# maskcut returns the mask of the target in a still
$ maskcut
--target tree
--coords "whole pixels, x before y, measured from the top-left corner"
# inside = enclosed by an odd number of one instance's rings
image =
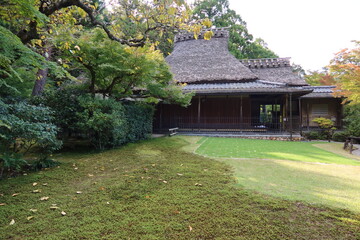
[[[252,35],[248,31],[245,21],[235,11],[230,9],[228,0],[197,0],[194,4],[193,18],[197,20],[202,19],[208,19],[212,22],[214,26],[219,27],[230,27],[229,32],[230,32],[229,43],[229,50],[236,58],[240,59],[267,58],[274,58],[278,56],[268,48],[265,42],[260,38],[254,40]]]
[[[33,83],[36,78],[36,72],[40,69],[49,69],[49,75],[56,79],[71,78],[70,74],[69,74],[55,63],[48,61],[41,55],[33,51],[22,43],[19,38],[8,30],[0,26],[0,96],[4,97],[7,96],[29,96]]]
[[[328,69],[324,68],[324,70],[322,71],[311,71],[307,74],[305,76],[305,81],[309,84],[314,86],[327,85],[335,85],[336,83],[334,76],[329,73]]]
[[[172,75],[160,51],[155,50],[153,45],[137,48],[125,46],[109,39],[101,29],[96,29],[92,31],[81,32],[80,37],[70,40],[74,43],[69,46],[69,50],[64,58],[68,58],[69,71],[78,73],[85,81],[83,82],[91,95],[100,94],[104,97],[112,97],[117,99],[121,99],[134,96],[143,98],[147,101],[156,102],[160,99],[165,99],[185,105],[189,104],[191,98],[191,94],[182,94],[181,87],[172,82]]]
[[[24,44],[30,45],[50,61],[52,57],[51,39],[55,36],[61,26],[67,26],[68,31],[79,30],[83,26],[87,28],[92,27],[99,27],[105,32],[108,38],[123,45],[134,47],[143,47],[152,41],[156,45],[160,44],[153,36],[162,36],[169,31],[173,31],[177,29],[185,29],[193,31],[196,36],[202,28],[198,21],[190,23],[189,18],[190,9],[184,0],[162,0],[158,1],[134,0],[118,0],[116,6],[112,12],[106,12],[102,6],[101,1],[93,0],[56,0],[52,1],[44,0],[5,0],[1,7],[0,12],[2,19],[0,23],[17,35]],[[41,68],[38,72],[38,77],[33,92],[35,94],[41,93],[46,82],[47,74],[47,68]],[[66,50],[71,43],[64,41],[64,50]]]
[[[355,45],[355,49],[345,49],[336,54],[334,58],[331,62],[329,66],[330,72],[335,79],[338,91],[336,95],[341,95],[346,97],[350,104],[356,104],[360,103],[360,41],[354,41]]]

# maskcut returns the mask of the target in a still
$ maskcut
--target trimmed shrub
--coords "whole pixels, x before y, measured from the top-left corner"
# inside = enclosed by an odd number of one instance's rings
[[[152,128],[154,111],[154,107],[144,104],[130,103],[124,105],[127,124],[127,131],[126,142],[134,142],[140,140],[149,138],[152,132]]]
[[[65,140],[67,136],[81,136],[87,138],[94,147],[101,150],[111,148],[125,144],[129,142],[133,142],[148,138],[152,131],[152,124],[154,108],[148,104],[128,102],[130,103],[123,103],[110,98],[108,99],[97,98],[85,93],[81,89],[73,88],[64,88],[64,89],[48,92],[42,96],[33,99],[33,102],[40,104],[45,104],[55,112],[55,123],[59,128]]]
[[[322,131],[311,131],[309,132],[303,132],[302,136],[306,138],[306,139],[311,141],[312,140],[326,140],[328,139],[327,134]]]
[[[341,142],[345,142],[347,137],[349,137],[350,136],[348,132],[346,131],[343,131],[339,132],[335,132],[332,137],[333,142],[334,141]]]
[[[125,115],[125,110],[121,103],[111,99],[99,99],[88,96],[83,96],[79,98],[80,105],[84,111],[76,113],[80,121],[76,123],[77,129],[80,132],[89,134],[91,142],[96,149],[101,149],[112,148],[126,143],[126,139],[127,127]]]

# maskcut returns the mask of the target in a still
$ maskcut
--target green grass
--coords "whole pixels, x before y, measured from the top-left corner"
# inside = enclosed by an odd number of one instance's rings
[[[358,160],[348,158],[313,146],[314,142],[295,142],[283,141],[261,140],[244,139],[234,138],[205,138],[200,141],[201,146],[195,152],[205,156],[221,158],[245,158],[268,159],[280,159],[307,162],[331,163],[349,165],[360,165],[360,161]]]
[[[310,205],[302,202],[288,201],[247,190],[241,187],[235,186],[235,180],[229,165],[186,152],[181,148],[190,146],[183,138],[176,137],[151,140],[100,153],[62,153],[56,158],[63,163],[60,167],[0,181],[0,203],[7,204],[0,207],[0,239],[360,239],[360,216],[349,211]],[[38,200],[44,196],[50,197],[46,202]],[[58,209],[50,210],[51,204],[57,204]],[[42,193],[32,193],[36,189],[40,189]],[[16,224],[8,225],[13,218]],[[61,216],[61,211],[66,211],[66,216]],[[30,221],[26,218],[30,216],[34,216]],[[32,213],[30,209],[38,209]]]
[[[290,200],[299,200],[314,204],[322,204],[335,207],[344,208],[360,213],[360,169],[358,157],[349,154],[342,150],[342,144],[330,143],[320,143],[296,142],[288,142],[256,140],[215,138],[204,138],[197,143],[202,145],[197,149],[197,153],[214,157],[228,157],[217,159],[232,166],[234,170],[234,174],[239,185],[248,189],[252,189],[262,193]],[[278,160],[280,159],[290,159],[288,160]]]

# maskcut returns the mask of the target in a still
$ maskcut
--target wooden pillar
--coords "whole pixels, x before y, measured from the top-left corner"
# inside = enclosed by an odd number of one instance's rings
[[[302,117],[302,107],[301,98],[299,98],[299,114],[300,122],[299,120],[300,133],[302,136],[302,120],[303,122]]]
[[[243,97],[241,94],[240,99],[240,128],[242,129],[244,128],[243,115]]]
[[[292,108],[292,93],[290,93],[289,96],[289,106],[290,114],[289,112],[290,126],[290,141],[292,141],[293,124]]]
[[[201,114],[200,116],[201,110],[201,98],[202,97],[198,96],[198,116],[197,117],[198,129],[200,132],[200,118]]]
[[[309,128],[310,126],[309,125],[310,121],[309,116],[309,111],[310,107],[309,106],[309,102],[307,101],[306,113],[307,115],[307,131],[311,130]]]

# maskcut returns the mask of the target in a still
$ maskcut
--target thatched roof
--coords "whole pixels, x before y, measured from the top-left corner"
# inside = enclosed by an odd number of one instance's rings
[[[223,29],[213,29],[214,35],[211,40],[203,40],[204,32],[199,35],[198,40],[195,40],[192,33],[188,33],[177,35],[175,38],[175,46],[172,54],[165,58],[170,67],[175,79],[179,82],[186,83],[199,83],[222,82],[238,82],[253,81],[258,77],[253,73],[233,56],[228,50],[228,38],[229,34],[227,30]]]
[[[253,59],[241,60],[242,63],[247,67],[255,74],[260,78],[258,79],[274,82],[285,83],[289,85],[298,86],[304,86],[308,85],[305,80],[298,76],[297,74],[293,73],[290,63],[290,58],[270,58],[266,59]]]
[[[275,93],[273,94],[284,93],[299,93],[303,94],[310,93],[313,89],[306,89],[302,87],[291,87],[286,84],[266,82],[267,81],[256,80],[258,81],[250,82],[226,83],[200,83],[190,84],[186,85],[183,89],[184,92],[194,92],[198,94],[221,94],[244,93],[265,93],[270,94]]]
[[[302,98],[333,98],[335,97],[333,94],[335,90],[335,86],[308,86],[304,87],[304,89],[308,89],[314,91],[301,97]]]

